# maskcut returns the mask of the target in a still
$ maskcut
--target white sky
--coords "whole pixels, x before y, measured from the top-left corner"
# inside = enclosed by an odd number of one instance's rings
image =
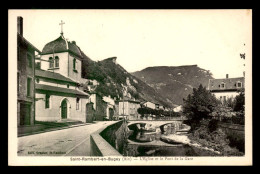
[[[200,67],[212,71],[214,78],[225,78],[225,74],[229,74],[229,77],[238,77],[243,75],[245,60],[240,58],[240,53],[246,53],[246,59],[251,59],[252,31],[252,15],[250,11],[244,10],[22,10],[12,11],[16,25],[16,16],[22,16],[24,24],[23,36],[41,51],[45,44],[59,37],[61,31],[59,23],[62,19],[65,23],[63,29],[65,38],[76,41],[77,45],[93,60],[101,60],[113,56],[117,56],[117,62],[130,72],[138,71],[150,66],[170,66],[191,65],[196,64]]]

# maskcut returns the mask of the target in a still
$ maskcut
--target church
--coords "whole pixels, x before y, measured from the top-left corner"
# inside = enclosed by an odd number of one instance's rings
[[[61,27],[61,32],[60,36],[56,39],[46,44],[43,49],[38,60],[36,58],[36,63],[37,67],[35,71],[35,121],[56,121],[60,122],[65,121],[77,121],[86,122],[91,119],[87,118],[87,103],[89,103],[89,94],[79,89],[80,84],[87,80],[81,77],[82,56],[80,48],[76,44],[76,42],[70,42],[65,39],[63,32]],[[65,23],[61,23],[61,25]]]

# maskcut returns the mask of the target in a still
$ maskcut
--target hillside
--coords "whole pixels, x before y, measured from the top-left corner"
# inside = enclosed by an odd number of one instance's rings
[[[83,57],[82,66],[82,77],[89,79],[97,80],[99,83],[95,90],[98,94],[105,96],[109,95],[113,98],[119,98],[124,96],[133,97],[141,101],[151,101],[166,106],[172,106],[173,103],[165,101],[163,97],[155,90],[142,81],[132,75],[126,71],[123,67],[116,63],[116,58],[114,57],[106,59],[102,61],[93,61],[82,52]]]
[[[149,67],[131,74],[133,75],[149,85],[159,92],[166,100],[175,104],[183,104],[183,98],[186,98],[188,94],[192,93],[192,89],[197,87],[201,84],[207,87],[209,79],[212,79],[212,74],[207,70],[200,68],[196,65],[192,65],[188,66],[169,66]]]

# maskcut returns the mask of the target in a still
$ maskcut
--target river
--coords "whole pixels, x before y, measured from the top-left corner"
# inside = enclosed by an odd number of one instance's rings
[[[149,131],[145,130],[135,129],[136,130],[132,130],[132,132],[128,138],[128,142],[124,155],[127,156],[132,156],[136,157],[141,156],[217,156],[216,153],[187,144],[172,142],[164,141],[166,140],[161,137],[165,136],[165,133],[161,133],[160,131]],[[186,133],[180,133],[183,134],[188,134]]]

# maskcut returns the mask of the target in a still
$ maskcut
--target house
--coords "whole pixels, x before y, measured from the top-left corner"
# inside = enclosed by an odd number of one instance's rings
[[[126,98],[126,97],[121,100],[119,100],[118,110],[119,118],[123,118],[124,117],[128,120],[134,120],[139,119],[139,115],[137,111],[140,106],[140,101],[138,101],[134,99]]]
[[[165,106],[159,105],[159,109],[161,110],[165,110]]]
[[[114,99],[113,99],[109,96],[104,96],[103,99],[107,104],[106,113],[106,119],[109,120],[113,120],[113,118],[115,111],[115,103]]]
[[[239,92],[245,88],[245,81],[244,77],[230,78],[229,77],[227,73],[226,78],[220,79],[209,79],[208,90],[213,94],[220,100],[223,102],[227,101],[228,98],[234,99],[238,94],[239,96]]]
[[[28,41],[23,37],[23,18],[18,16],[17,21],[18,26],[17,39],[17,93],[17,125],[19,126],[30,125],[34,125],[35,115],[35,103],[34,99],[35,95],[35,87],[34,83],[35,79],[35,66],[34,62],[36,54],[40,53],[40,51]]]
[[[176,107],[172,110],[175,112],[182,112],[183,111],[183,107],[184,106],[180,105]]]
[[[108,119],[107,115],[107,111],[108,103],[105,101],[104,101],[102,96],[95,92],[90,92],[90,96],[89,101],[93,103],[94,120],[97,121],[102,121]]]
[[[151,102],[148,101],[148,102],[143,103],[143,106],[153,109],[159,109],[159,104],[158,104]]]
[[[56,39],[46,44],[43,48],[39,59],[37,60],[38,64],[38,69],[35,71],[36,75],[36,116],[36,120],[41,121],[76,121],[87,122],[87,120],[94,120],[91,118],[87,118],[87,109],[89,101],[89,94],[79,89],[79,84],[83,81],[87,80],[81,78],[82,63],[82,57],[80,48],[76,44],[76,42],[70,42],[66,40],[63,34],[63,31],[61,31],[61,35]]]

